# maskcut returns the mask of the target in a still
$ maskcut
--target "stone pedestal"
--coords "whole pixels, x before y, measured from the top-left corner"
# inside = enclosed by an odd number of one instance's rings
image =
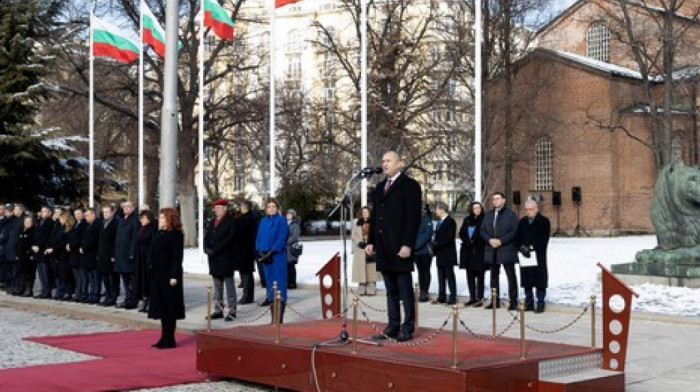
[[[629,285],[633,285],[647,283],[664,285],[672,287],[677,287],[700,288],[700,266],[696,265],[689,265],[665,263],[645,263],[633,262],[631,263],[619,264],[611,265],[611,271],[619,278]]]

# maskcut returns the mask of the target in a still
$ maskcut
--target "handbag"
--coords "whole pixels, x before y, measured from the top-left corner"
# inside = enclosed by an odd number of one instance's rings
[[[258,261],[264,264],[271,264],[273,261],[274,251],[269,251],[265,252],[261,252],[259,256]]]
[[[290,252],[292,256],[297,257],[301,256],[303,252],[303,244],[298,241],[291,244],[290,245]]]

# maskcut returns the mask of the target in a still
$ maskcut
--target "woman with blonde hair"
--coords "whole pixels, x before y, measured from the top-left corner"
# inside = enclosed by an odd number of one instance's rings
[[[374,255],[368,256],[364,250],[366,246],[369,233],[371,212],[370,208],[366,206],[359,211],[357,221],[352,230],[351,235],[353,246],[353,258],[352,281],[358,283],[358,295],[375,295],[376,291],[376,283],[381,277],[376,268]]]
[[[56,292],[53,298],[57,300],[65,300],[71,297],[65,290],[72,280],[72,270],[70,266],[66,249],[70,232],[75,224],[75,220],[71,214],[65,210],[61,210],[58,214],[58,221],[54,227],[46,249],[44,252],[47,255],[50,268],[55,272]]]

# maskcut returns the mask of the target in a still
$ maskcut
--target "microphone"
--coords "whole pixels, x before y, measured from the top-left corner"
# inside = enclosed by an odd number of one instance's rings
[[[357,176],[359,178],[367,178],[372,176],[376,174],[381,174],[384,170],[380,167],[368,167],[361,169]]]

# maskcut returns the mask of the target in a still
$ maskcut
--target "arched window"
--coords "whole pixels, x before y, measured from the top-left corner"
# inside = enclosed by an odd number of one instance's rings
[[[553,173],[552,169],[553,165],[553,147],[551,139],[547,137],[539,138],[535,143],[535,154],[534,158],[535,162],[535,191],[545,191],[553,189]]]
[[[596,60],[607,62],[610,62],[610,29],[602,22],[594,22],[589,28],[587,34],[587,56]]]
[[[671,162],[677,162],[682,163],[684,162],[683,155],[683,140],[681,135],[676,135],[672,138],[671,149]]]

